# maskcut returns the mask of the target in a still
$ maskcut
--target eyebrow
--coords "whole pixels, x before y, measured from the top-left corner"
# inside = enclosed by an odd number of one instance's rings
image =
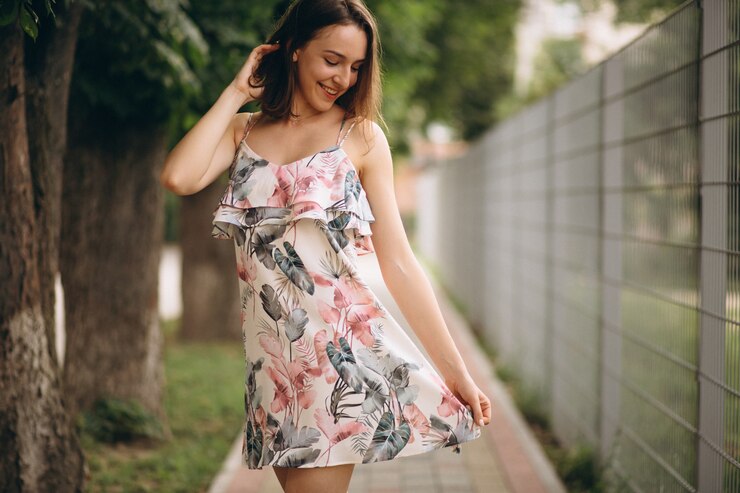
[[[338,52],[333,50],[327,49],[323,51],[325,52],[323,53],[330,53],[335,55],[343,59],[346,59],[347,57],[341,53]],[[365,60],[365,58],[360,59],[356,60],[356,62],[364,62]]]

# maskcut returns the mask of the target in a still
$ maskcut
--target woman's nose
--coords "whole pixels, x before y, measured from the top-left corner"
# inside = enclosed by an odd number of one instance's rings
[[[341,70],[335,75],[335,79],[338,84],[341,84],[341,87],[346,87],[349,83],[351,75],[351,68],[348,67]]]

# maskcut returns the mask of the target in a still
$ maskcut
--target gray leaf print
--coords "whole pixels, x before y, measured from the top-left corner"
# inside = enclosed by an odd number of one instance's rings
[[[264,362],[264,358],[262,356],[254,363],[248,359],[246,363],[246,389],[245,400],[248,400],[252,408],[255,409],[260,406],[261,396],[261,388],[257,388],[255,373],[260,371]]]
[[[264,310],[272,320],[277,322],[281,318],[282,310],[278,297],[273,287],[268,284],[263,284],[260,293],[260,298],[262,301],[262,306]]]
[[[381,378],[366,378],[365,382],[367,386],[365,394],[365,399],[362,404],[362,408],[363,412],[370,414],[378,410],[382,410],[389,397],[388,389],[384,382]]]
[[[251,422],[247,422],[246,429],[246,436],[247,458],[250,469],[258,467],[262,455],[263,437],[262,431],[260,427],[254,427]]]
[[[261,224],[253,228],[254,232],[252,236],[251,245],[252,252],[256,255],[258,260],[266,267],[273,271],[276,265],[272,257],[272,252],[276,247],[272,243],[285,232],[287,224]]]
[[[253,236],[252,245],[253,252],[261,263],[267,268],[273,271],[276,265],[272,253],[277,247],[271,244],[271,240],[269,236],[264,235],[262,231],[257,230]]]
[[[350,196],[354,197],[355,201],[359,200],[361,185],[360,180],[356,176],[355,170],[349,170],[345,176],[345,200],[350,204],[349,198]]]
[[[241,201],[247,198],[252,189],[253,185],[250,180],[255,168],[260,167],[265,167],[268,163],[264,160],[256,160],[248,156],[241,154],[238,159],[236,167],[232,178],[233,184],[232,195],[236,201]]]
[[[409,382],[408,363],[403,363],[393,369],[389,378],[389,379],[394,386],[401,387],[405,387]]]
[[[343,231],[349,222],[351,218],[348,213],[342,213],[331,220],[327,224],[328,228],[332,231]]]
[[[317,429],[304,426],[299,430],[296,427],[290,420],[286,420],[279,429],[275,436],[273,449],[280,451],[288,449],[308,447],[318,441],[321,435]]]
[[[339,340],[341,349],[337,349],[333,342],[329,341],[326,347],[326,351],[332,364],[339,374],[341,379],[358,393],[362,390],[362,382],[356,362],[346,338],[340,336]]]
[[[267,219],[280,219],[285,218],[291,214],[291,208],[265,207],[258,206],[256,207],[249,208],[244,215],[244,222],[248,228],[249,227],[257,225]],[[284,224],[266,224],[262,227],[274,229],[270,233],[273,240],[282,235],[286,225]]]
[[[406,446],[411,434],[411,429],[407,422],[403,421],[398,428],[395,428],[395,420],[394,415],[387,410],[382,416],[375,431],[371,442],[363,458],[363,463],[373,462],[392,459]]]
[[[451,441],[451,444],[457,444],[466,442],[475,438],[475,431],[472,425],[472,417],[471,419],[461,420],[457,425],[453,434],[454,442]]]
[[[406,405],[410,404],[414,402],[418,396],[419,392],[419,387],[416,385],[407,385],[409,386],[397,388],[396,391],[398,399],[401,404]]]
[[[450,425],[445,422],[439,417],[431,413],[430,418],[430,425],[429,434],[424,438],[425,442],[429,443],[435,448],[440,448],[447,445],[452,441],[456,443],[453,430]]]
[[[315,286],[312,278],[305,268],[304,264],[300,257],[292,246],[287,240],[282,243],[287,252],[287,256],[282,253],[278,248],[273,249],[273,257],[275,261],[291,282],[303,290],[313,295]]]
[[[342,213],[327,223],[326,233],[329,238],[333,248],[337,252],[346,247],[349,242],[348,236],[344,231],[351,218],[349,214],[345,213]]]
[[[437,416],[433,414],[430,417],[430,423],[433,428],[443,433],[452,433],[453,431],[450,425]]]
[[[319,449],[304,448],[304,449],[291,450],[279,459],[275,465],[282,467],[298,467],[304,464],[315,461],[321,452]]]
[[[296,308],[291,311],[284,325],[286,334],[291,343],[294,342],[302,337],[305,331],[308,322],[307,311],[301,308]]]

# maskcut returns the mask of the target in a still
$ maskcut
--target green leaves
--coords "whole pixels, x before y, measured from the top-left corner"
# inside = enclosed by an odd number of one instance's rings
[[[463,2],[444,0],[441,5],[438,20],[432,24],[426,32],[426,41],[432,45],[436,58],[430,65],[432,76],[420,81],[415,90],[414,99],[425,109],[424,122],[441,121],[453,127],[464,139],[474,139],[495,123],[495,107],[499,99],[510,93],[515,61],[514,29],[521,4],[521,0],[504,0],[493,2],[486,0],[470,0]]]
[[[15,20],[18,14],[19,1],[4,1],[0,3],[0,26],[3,26],[9,24]]]
[[[93,11],[80,26],[72,91],[85,113],[97,110],[114,118],[181,125],[186,121],[185,114],[200,96],[212,102],[213,94],[203,94],[203,80],[198,71],[210,61],[210,46],[189,10],[186,0],[149,0],[137,2],[117,2],[110,0],[101,0],[93,4]],[[78,114],[78,118],[84,118],[85,114]]]
[[[681,5],[685,1],[681,0],[616,0],[614,4],[618,7],[617,22],[652,22],[657,21],[673,9]],[[578,2],[583,10],[587,10],[588,4],[591,3],[584,0],[579,0]]]
[[[38,35],[38,17],[34,11],[30,7],[30,6],[24,3],[20,10],[19,17],[20,24],[23,30],[35,41]]]
[[[32,0],[3,0],[0,4],[0,26],[4,26],[17,21],[24,32],[36,42],[39,30],[39,18],[33,8]],[[55,16],[50,4],[56,0],[45,0],[45,8],[47,15]]]
[[[403,421],[397,429],[395,426],[395,418],[391,412],[386,411],[382,416],[375,431],[371,442],[363,458],[363,463],[374,462],[393,459],[406,445],[411,435],[411,429],[407,422]]]

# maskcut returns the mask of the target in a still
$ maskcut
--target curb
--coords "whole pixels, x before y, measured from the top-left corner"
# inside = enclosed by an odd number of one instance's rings
[[[233,443],[221,468],[209,487],[206,493],[225,493],[230,485],[232,479],[240,466],[240,459],[242,443],[242,437],[240,432]]]

